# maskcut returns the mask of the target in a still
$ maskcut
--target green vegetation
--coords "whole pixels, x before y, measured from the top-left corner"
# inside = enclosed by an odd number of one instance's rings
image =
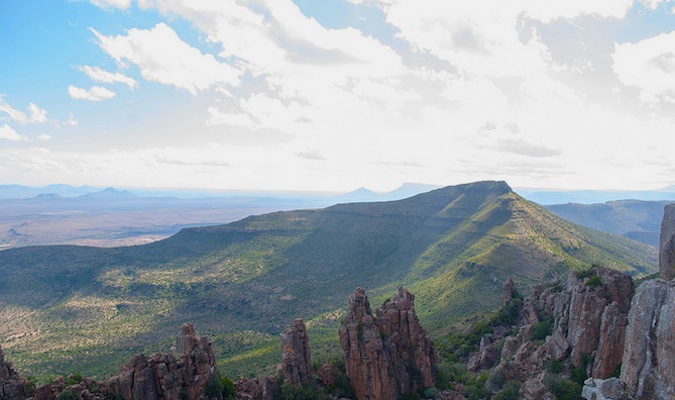
[[[325,361],[340,352],[336,330],[349,296],[356,286],[366,287],[373,304],[380,304],[401,284],[415,293],[418,316],[436,339],[447,334],[451,325],[471,315],[488,313],[497,308],[503,280],[513,275],[524,288],[594,262],[639,275],[656,270],[656,252],[651,247],[570,224],[514,194],[504,182],[485,182],[441,189],[396,202],[343,204],[320,210],[287,211],[252,217],[226,225],[187,229],[168,239],[143,246],[108,248],[53,246],[13,249],[0,252],[0,325],[7,340],[1,344],[6,355],[21,372],[41,379],[76,369],[86,376],[101,378],[113,373],[136,352],[169,351],[182,322],[192,321],[199,333],[211,337],[221,370],[230,377],[248,376],[271,372],[279,360],[278,333],[296,317],[304,317],[310,331],[312,352]],[[447,346],[474,346],[478,333]],[[506,323],[513,317],[512,310],[496,317]],[[479,329],[489,332],[490,324]]]

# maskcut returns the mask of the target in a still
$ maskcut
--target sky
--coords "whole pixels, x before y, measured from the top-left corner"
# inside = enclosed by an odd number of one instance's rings
[[[451,185],[482,180],[504,180],[514,187],[551,189],[648,190],[675,184],[675,0],[475,0],[469,1],[405,0],[0,0],[0,184],[46,185],[59,184],[148,188],[176,188],[347,191],[362,187],[386,192],[406,182]]]

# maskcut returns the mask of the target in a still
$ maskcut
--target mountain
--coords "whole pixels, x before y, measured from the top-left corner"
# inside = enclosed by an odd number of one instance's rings
[[[525,198],[543,205],[548,205],[569,203],[590,204],[600,203],[624,199],[648,201],[662,201],[666,200],[675,201],[675,186],[671,186],[658,190],[640,191],[613,191],[591,190],[550,190],[519,188],[515,191]]]
[[[86,186],[82,186],[78,187],[60,184],[55,184],[42,187],[31,187],[19,185],[0,185],[0,199],[17,199],[34,197],[43,194],[55,194],[64,197],[72,197],[79,196],[101,190],[102,189]]]
[[[109,374],[134,352],[168,350],[171,344],[157,339],[167,337],[187,320],[213,339],[220,365],[228,376],[261,372],[278,361],[278,332],[297,316],[307,320],[318,362],[338,352],[335,328],[344,314],[344,300],[358,285],[367,289],[372,301],[382,301],[401,284],[417,294],[420,318],[433,335],[443,334],[452,322],[471,315],[489,312],[499,305],[503,281],[511,275],[523,287],[564,274],[569,270],[600,264],[638,276],[656,272],[656,249],[630,240],[571,224],[515,194],[505,182],[481,182],[438,189],[402,200],[388,202],[340,204],[329,208],[280,212],[250,217],[225,225],[185,229],[170,238],[142,246],[110,248],[51,246],[20,248],[0,251],[0,335],[5,353],[28,374],[41,375],[74,372],[97,376]]]
[[[661,227],[661,222],[665,206],[671,201],[656,201],[622,200],[596,204],[581,204],[573,203],[544,206],[555,214],[567,220],[593,229],[615,233],[658,248],[659,244],[659,234]]]

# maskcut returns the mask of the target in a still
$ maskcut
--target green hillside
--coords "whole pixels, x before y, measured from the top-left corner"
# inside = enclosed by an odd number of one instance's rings
[[[269,371],[279,355],[278,333],[297,316],[308,321],[315,361],[337,353],[336,326],[346,307],[347,298],[357,285],[366,288],[372,301],[382,301],[400,285],[407,285],[417,296],[416,302],[422,323],[438,335],[461,318],[491,310],[498,305],[503,280],[512,275],[522,287],[551,278],[570,269],[600,264],[641,276],[656,271],[657,255],[653,248],[621,237],[602,233],[565,222],[539,206],[516,195],[505,182],[482,182],[445,188],[394,202],[341,204],[324,209],[281,212],[252,217],[227,225],[186,229],[171,238],[148,245],[107,249],[67,246],[56,246],[15,249],[0,252],[0,341],[9,359],[27,374],[43,376],[75,372],[102,377],[115,371],[133,352],[168,350],[181,323],[191,320],[202,334],[212,337],[222,370],[233,376]]]

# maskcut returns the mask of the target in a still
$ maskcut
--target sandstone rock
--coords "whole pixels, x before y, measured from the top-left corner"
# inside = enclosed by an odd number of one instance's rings
[[[349,298],[349,312],[340,328],[340,338],[347,374],[351,380],[353,389],[358,400],[393,400],[406,393],[421,388],[434,386],[433,366],[437,363],[437,356],[433,343],[428,335],[419,324],[414,308],[414,295],[402,288],[373,315],[365,292],[362,288],[358,288]]]
[[[549,392],[548,388],[542,383],[542,377],[537,377],[526,380],[521,386],[519,393],[519,400],[556,400],[555,396]]]
[[[662,279],[671,280],[675,278],[675,204],[668,204],[665,208],[661,228],[659,259],[659,275]]]
[[[191,323],[187,323],[182,326],[181,334],[177,337],[177,348],[180,358],[176,359],[172,354],[162,354],[158,353],[148,357],[142,354],[136,356],[123,366],[120,372],[100,384],[100,389],[103,396],[110,395],[121,396],[126,400],[154,399],[179,400],[186,399],[190,400],[205,399],[205,392],[206,384],[211,377],[215,370],[215,357],[210,343],[206,337],[198,338]]]
[[[308,337],[305,325],[302,319],[296,319],[293,325],[288,327],[282,332],[280,336],[282,352],[282,361],[279,367],[279,375],[284,377],[284,381],[295,385],[299,385],[307,383],[313,380],[313,374]]]
[[[675,399],[675,281],[668,282],[660,278],[642,283],[633,299],[628,319],[622,365],[621,378],[627,384],[629,394],[638,399]]]
[[[319,368],[316,372],[316,374],[319,379],[319,383],[323,388],[331,384],[335,383],[335,377],[333,368],[330,363],[326,363]]]
[[[488,369],[495,365],[498,360],[500,355],[499,348],[499,342],[491,343],[489,339],[485,336],[481,338],[479,351],[470,357],[467,365],[467,369],[474,372],[480,370]]]
[[[582,390],[582,398],[589,400],[629,400],[630,398],[626,392],[626,386],[624,382],[616,378],[611,378],[606,380],[590,378],[584,382],[584,386]]]
[[[27,390],[27,381],[21,377],[17,371],[13,369],[11,363],[5,361],[4,355],[1,346],[0,348],[0,400],[18,400],[27,398],[29,394]]]
[[[518,325],[530,325],[534,326],[536,324],[540,322],[536,311],[535,306],[531,298],[528,297],[523,300],[523,306],[521,310],[519,318]]]
[[[249,379],[243,378],[240,379],[235,382],[236,398],[239,400],[274,400],[274,393],[277,383],[277,377],[273,377],[261,376],[262,377]]]
[[[630,277],[617,271],[595,266],[591,273],[599,280],[599,284],[590,284],[589,278],[581,279],[573,272],[570,273],[566,290],[569,294],[569,307],[566,312],[559,309],[553,310],[561,313],[560,317],[554,314],[554,318],[561,318],[555,324],[557,328],[556,332],[565,335],[571,349],[571,362],[576,367],[581,367],[583,354],[593,355],[594,362],[587,371],[597,378],[606,378],[614,372],[621,361],[619,356],[624,346],[625,330],[627,323],[627,315],[630,308],[630,300],[633,296],[634,291],[632,281]],[[549,304],[552,299],[544,299],[544,303]],[[551,354],[555,359],[558,355]],[[560,296],[561,300],[567,296]]]
[[[501,302],[501,306],[503,307],[513,298],[513,294],[515,289],[515,284],[512,278],[510,276],[506,282],[505,282],[503,286],[503,290]]]

